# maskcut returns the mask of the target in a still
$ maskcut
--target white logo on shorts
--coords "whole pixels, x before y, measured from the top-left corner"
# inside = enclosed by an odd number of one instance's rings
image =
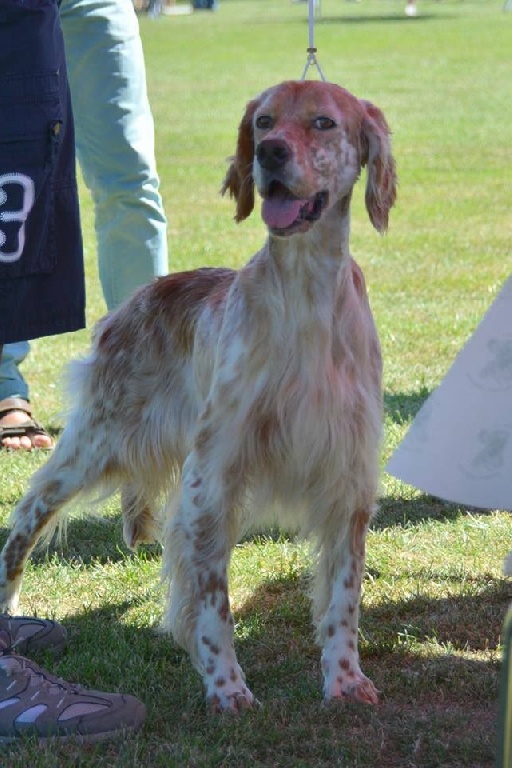
[[[35,188],[33,180],[29,177],[20,173],[12,173],[8,174],[0,175],[0,207],[4,208],[7,203],[7,210],[0,210],[0,263],[12,263],[17,261],[21,257],[25,242],[25,225],[28,215],[34,204],[35,198]],[[5,244],[7,239],[6,233],[1,228],[2,223],[13,222],[11,221],[20,222],[20,226],[17,238],[17,246],[16,250],[8,252],[2,249]],[[6,187],[8,185],[18,185],[22,190],[22,207],[14,210],[9,210],[9,197]]]

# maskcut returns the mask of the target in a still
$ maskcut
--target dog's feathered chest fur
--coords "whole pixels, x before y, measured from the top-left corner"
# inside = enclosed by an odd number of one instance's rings
[[[373,455],[375,447],[358,444],[370,434],[377,443],[380,435],[380,354],[360,272],[352,261],[332,265],[332,278],[319,256],[311,264],[301,256],[274,258],[268,245],[238,273],[227,270],[201,270],[188,274],[184,283],[174,277],[160,279],[155,289],[142,289],[139,303],[144,317],[161,326],[159,334],[152,333],[148,340],[168,338],[166,345],[158,351],[145,346],[127,363],[126,382],[141,368],[141,353],[154,368],[155,388],[162,387],[162,381],[172,382],[173,396],[158,398],[161,429],[168,423],[170,442],[174,439],[177,423],[184,419],[188,424],[204,412],[220,409],[227,415],[225,446],[218,452],[225,452],[236,444],[237,455],[230,458],[229,464],[247,477],[258,477],[301,494],[323,477],[327,469],[341,480],[352,457],[366,451]],[[168,363],[166,351],[174,358],[182,352],[186,364],[177,371],[174,362],[163,377]],[[354,431],[353,412],[372,422]],[[188,453],[193,447],[195,432],[189,430]],[[178,393],[187,392],[187,405]],[[161,419],[166,410],[172,409],[167,419]],[[112,338],[106,328],[102,337]],[[229,439],[230,430],[238,439]]]
[[[247,477],[265,477],[266,484],[295,489],[301,495],[328,473],[340,483],[354,455],[374,453],[375,447],[359,444],[371,434],[377,444],[380,434],[380,356],[373,323],[367,305],[362,275],[353,261],[335,261],[331,276],[318,256],[310,263],[301,256],[276,258],[269,254],[269,243],[241,272],[221,269],[206,269],[158,279],[156,285],[142,288],[137,298],[104,321],[97,340],[97,363],[103,370],[103,399],[116,401],[134,430],[141,417],[149,422],[162,443],[170,443],[162,454],[175,453],[176,434],[180,435],[180,456],[192,451],[197,432],[190,426],[201,417],[210,398],[209,410],[221,409],[226,415],[226,438],[221,453],[236,445],[236,454],[229,462]],[[353,413],[371,422],[354,430]],[[138,347],[126,354],[126,339],[138,339]],[[119,349],[125,350],[117,365],[113,365]],[[140,332],[146,323],[151,323],[151,333]],[[91,388],[95,387],[97,371],[92,371]],[[176,359],[182,357],[183,363],[176,367]],[[229,431],[239,438],[230,440]],[[269,485],[265,495],[273,495]]]

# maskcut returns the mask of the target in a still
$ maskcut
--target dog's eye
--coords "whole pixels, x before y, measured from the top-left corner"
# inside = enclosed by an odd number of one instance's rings
[[[258,129],[267,130],[271,128],[273,124],[273,121],[271,117],[267,115],[261,115],[256,118],[255,124]]]
[[[313,122],[316,129],[323,130],[328,130],[332,129],[336,127],[336,123],[330,118],[325,116],[318,116]]]

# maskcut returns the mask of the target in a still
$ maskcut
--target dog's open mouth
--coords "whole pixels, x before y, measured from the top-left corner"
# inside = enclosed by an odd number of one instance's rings
[[[262,208],[262,217],[267,226],[276,234],[285,235],[300,231],[306,231],[316,221],[320,218],[328,203],[328,191],[322,191],[307,199],[301,199],[292,194],[288,188],[280,182],[272,181],[264,198]]]

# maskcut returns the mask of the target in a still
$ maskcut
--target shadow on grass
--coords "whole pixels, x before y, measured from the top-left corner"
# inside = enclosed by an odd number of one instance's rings
[[[455,14],[443,13],[442,17],[436,14],[420,11],[416,17],[408,17],[402,9],[396,13],[382,14],[356,14],[346,15],[342,14],[334,16],[320,16],[315,18],[315,25],[319,26],[336,24],[343,25],[377,24],[406,23],[415,25],[427,22],[443,20],[455,20],[459,17]],[[293,24],[309,24],[308,18],[297,17],[293,18],[284,16],[270,18],[252,19],[251,24],[255,25],[262,24],[284,24],[288,25]]]
[[[365,606],[363,597],[360,622],[362,655],[372,659],[391,654],[413,656],[421,644],[425,647],[438,645],[449,654],[458,651],[478,652],[498,648],[503,621],[512,596],[511,584],[505,579],[491,581],[488,576],[482,575],[465,581],[467,594],[445,598],[434,598],[419,594],[399,600],[389,599],[376,606]],[[299,574],[266,582],[255,590],[236,613],[236,621],[246,625],[248,642],[261,641],[272,644],[271,658],[279,644],[283,653],[293,652],[295,647],[307,648],[306,656],[316,655],[310,612],[310,606],[305,577]],[[432,579],[436,579],[435,568],[427,575]],[[428,653],[421,652],[421,659],[428,658]]]
[[[346,732],[350,744],[355,719],[364,718],[369,732],[353,734],[354,739],[363,738],[370,751],[375,750],[374,766],[423,765],[492,765],[495,745],[495,722],[499,673],[498,653],[489,659],[489,650],[498,647],[504,616],[511,597],[509,585],[504,582],[489,583],[483,578],[475,580],[471,594],[458,597],[437,599],[424,596],[389,601],[377,606],[362,607],[360,648],[363,670],[371,677],[382,694],[382,704],[378,711],[351,705],[334,709],[339,725],[349,728]],[[309,699],[309,706],[321,700],[320,651],[315,647],[308,602],[299,579],[281,579],[264,585],[253,593],[237,614],[236,620],[251,629],[247,638],[238,643],[240,657],[255,691],[265,701],[280,696],[292,710]],[[413,751],[413,743],[420,744],[426,762],[416,753],[414,762],[407,762],[404,752]],[[373,732],[377,716],[382,741]],[[317,719],[318,707],[312,707],[311,716]],[[372,765],[370,761],[346,764]],[[477,657],[487,651],[487,659]],[[466,762],[470,754],[474,761]]]
[[[31,557],[32,563],[41,565],[56,554],[70,564],[74,562],[87,566],[93,564],[116,563],[134,555],[125,545],[122,536],[121,514],[111,515],[107,517],[71,517],[68,521],[66,534],[62,542],[53,540],[48,547],[43,546],[35,550]],[[427,520],[450,523],[467,514],[468,508],[449,503],[426,494],[422,494],[411,499],[402,499],[391,496],[383,497],[379,500],[379,511],[372,521],[370,529],[378,531],[398,526],[403,527],[413,527]],[[240,543],[256,541],[261,537],[275,541],[283,540],[292,541],[296,539],[296,534],[276,527],[264,527],[250,531],[240,539]],[[156,543],[152,545],[141,545],[140,550],[149,561],[161,558],[161,545]],[[7,538],[9,531],[8,527],[0,527],[0,549]],[[482,516],[492,515],[490,511],[475,509],[472,514]]]
[[[65,536],[60,543],[56,538],[49,545],[36,548],[31,557],[31,561],[35,564],[41,565],[56,554],[69,563],[79,563],[86,566],[93,564],[116,563],[133,556],[132,552],[125,546],[122,536],[121,514],[104,517],[82,517],[69,519]],[[398,526],[413,526],[429,519],[448,522],[455,520],[465,513],[465,509],[427,495],[423,495],[410,500],[403,500],[390,497],[381,498],[379,512],[371,523],[372,530],[381,530]],[[275,527],[265,527],[252,530],[241,538],[241,543],[255,541],[262,537],[274,541],[285,540],[292,541],[297,538],[294,533]],[[141,545],[140,550],[149,561],[161,558],[161,544]],[[9,535],[8,527],[0,527],[0,549]],[[491,514],[478,510],[482,514]]]
[[[111,603],[67,618],[69,635],[69,651],[57,670],[59,674],[105,690],[121,690],[137,694],[148,705],[147,735],[173,741],[177,750],[185,753],[191,738],[198,755],[219,750],[219,763],[205,761],[204,765],[236,765],[221,760],[223,750],[231,743],[253,760],[253,764],[273,766],[348,765],[391,767],[410,765],[477,765],[481,768],[493,765],[498,677],[497,659],[478,659],[478,652],[496,648],[510,595],[503,582],[478,583],[478,593],[440,600],[419,596],[361,608],[361,665],[382,693],[379,709],[353,704],[322,706],[320,652],[315,643],[303,578],[294,576],[269,580],[255,590],[236,613],[236,651],[251,688],[264,707],[237,719],[207,717],[202,686],[186,655],[171,640],[148,627],[133,627],[126,615],[135,608],[144,609],[144,598]]]
[[[390,418],[393,422],[400,425],[408,423],[413,419],[431,393],[428,388],[422,387],[418,392],[410,393],[384,393],[384,407],[385,415]]]
[[[45,429],[52,438],[56,441],[59,437],[63,431],[64,427],[60,425],[50,423],[45,425]]]
[[[122,536],[121,514],[104,517],[91,517],[69,518],[65,535],[60,543],[57,537],[49,545],[36,548],[31,557],[31,561],[35,564],[42,564],[55,554],[62,558],[69,563],[79,563],[86,566],[93,564],[115,563],[134,556],[124,543]],[[157,543],[150,545],[142,545],[140,549],[147,560],[153,560],[161,557],[161,546]],[[0,527],[0,549],[9,535],[9,529],[5,527]]]
[[[512,597],[510,584],[504,580],[491,582],[482,577],[475,578],[467,595],[438,599],[420,595],[400,600],[389,600],[377,606],[362,605],[360,624],[360,649],[363,668],[369,667],[377,685],[389,695],[408,699],[420,694],[428,696],[435,681],[437,697],[464,702],[470,686],[481,700],[492,698],[496,692],[498,659],[481,661],[476,658],[477,653],[498,649],[504,618]],[[259,586],[235,613],[237,652],[253,686],[266,696],[288,698],[294,693],[321,698],[320,652],[315,642],[310,612],[310,603],[303,576],[275,578]],[[157,627],[137,627],[125,621],[128,612],[145,607],[147,595],[115,603],[109,602],[98,608],[84,611],[68,617],[65,622],[69,635],[68,653],[89,656],[100,653],[113,658],[127,650],[143,664],[153,660],[179,667],[189,658],[168,636],[159,632]],[[484,687],[474,676],[476,669],[492,674]],[[394,678],[403,674],[408,678],[407,691]],[[472,659],[464,658],[459,652],[476,654]]]
[[[435,20],[439,20],[439,15],[421,12],[416,17],[408,17],[403,11],[399,13],[394,14],[356,15],[324,16],[315,19],[315,24],[319,25],[328,24],[353,24],[403,22],[410,24],[415,24]],[[443,15],[442,19],[457,18],[455,15]]]
[[[382,530],[398,526],[412,527],[427,520],[435,520],[441,522],[452,522],[465,515],[470,511],[473,516],[489,516],[494,513],[489,510],[472,508],[451,503],[427,494],[421,494],[411,499],[405,499],[392,496],[386,496],[379,499],[379,509],[371,524],[372,530]]]

